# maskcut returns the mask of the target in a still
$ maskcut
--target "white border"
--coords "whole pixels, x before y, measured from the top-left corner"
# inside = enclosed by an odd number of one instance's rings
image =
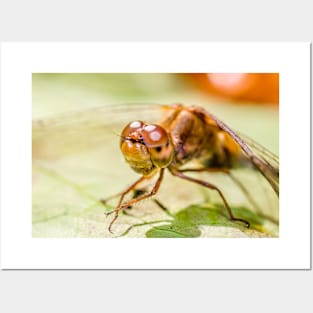
[[[224,269],[229,268],[242,269],[259,268],[302,269],[310,267],[310,76],[310,43],[2,43],[1,48],[1,213],[1,267],[7,269],[66,268],[196,268]],[[280,72],[280,163],[281,167],[280,204],[280,238],[276,239],[100,239],[32,239],[31,232],[31,72]]]

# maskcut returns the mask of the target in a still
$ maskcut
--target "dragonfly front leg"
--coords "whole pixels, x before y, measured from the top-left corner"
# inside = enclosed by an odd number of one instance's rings
[[[241,222],[245,224],[245,226],[249,228],[250,224],[249,222],[243,219],[237,218],[233,215],[232,211],[225,197],[221,191],[218,187],[210,183],[185,175],[182,171],[176,170],[178,169],[169,168],[171,174],[180,178],[193,182],[213,190],[217,191],[223,202],[226,208],[231,220]]]
[[[113,210],[103,213],[107,216],[112,215],[110,214],[115,213],[115,216],[113,220],[110,225],[109,230],[112,233],[110,229],[112,223],[117,219],[118,215],[118,213],[121,209],[121,204],[125,196],[131,191],[139,184],[147,178],[144,176],[142,176],[136,181],[128,187],[127,188],[127,189],[117,194],[106,199],[100,199],[100,202],[104,204],[106,204],[108,200],[114,198],[118,196],[120,196],[120,198],[117,207]]]
[[[143,176],[125,190],[122,194],[116,209],[110,212],[106,213],[106,215],[110,215],[110,214],[114,213],[114,216],[109,226],[109,232],[112,233],[112,226],[117,219],[118,217],[119,211],[124,209],[135,204],[136,203],[142,200],[150,197],[157,193],[164,175],[164,169],[160,169],[159,176],[156,182],[151,191],[136,198],[134,198],[122,204],[122,202],[126,194],[132,190],[140,183],[144,180],[147,179],[145,176]]]
[[[116,194],[105,199],[100,199],[100,202],[104,204],[104,205],[107,204],[108,200],[114,199],[115,198],[120,197],[119,203],[118,203],[117,207],[119,207],[127,193],[128,193],[136,188],[136,186],[146,179],[148,179],[144,176],[142,176],[125,190]],[[114,212],[114,210],[112,211],[107,213],[108,215]]]

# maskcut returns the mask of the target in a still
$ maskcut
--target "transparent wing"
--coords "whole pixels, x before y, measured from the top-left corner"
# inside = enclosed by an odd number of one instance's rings
[[[279,158],[268,150],[250,138],[242,134],[240,134],[240,136],[243,140],[251,149],[258,159],[255,159],[254,163],[255,162],[262,166],[263,172],[266,177],[266,178],[270,183],[277,194],[279,194]]]
[[[119,141],[117,138],[120,134],[122,128],[128,123],[133,120],[139,120],[152,119],[157,121],[161,113],[161,106],[156,104],[125,104],[119,105],[105,106],[82,111],[70,112],[50,118],[33,120],[32,127],[32,137],[33,159],[58,157],[79,152],[106,144],[110,137],[118,143]]]
[[[279,195],[279,160],[277,156],[276,156],[260,145],[246,136],[240,135],[240,136],[235,132],[227,125],[213,115],[209,113],[204,111],[207,117],[208,123],[216,123],[217,127],[231,136],[234,141],[239,145],[245,155],[248,159],[254,166],[267,180],[270,184],[277,195]]]
[[[239,132],[236,132],[243,140],[246,144],[250,146],[254,153],[261,158],[267,163],[274,168],[279,169],[279,157],[252,139],[246,135]]]

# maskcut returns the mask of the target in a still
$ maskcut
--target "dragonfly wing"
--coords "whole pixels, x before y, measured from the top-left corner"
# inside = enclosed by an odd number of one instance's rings
[[[257,157],[254,161],[259,163],[261,167],[262,167],[265,174],[266,179],[269,181],[276,193],[279,194],[279,158],[268,150],[250,138],[245,135],[241,134],[240,133],[240,138],[244,141],[246,145],[248,145],[253,152]]]
[[[160,105],[152,104],[125,104],[119,105],[105,106],[82,111],[70,112],[50,118],[33,120],[32,127],[32,137],[33,159],[42,158],[52,158],[80,152],[87,149],[91,149],[105,143],[109,140],[119,142],[118,137],[126,124],[133,120],[158,120],[161,114]]]
[[[248,159],[254,166],[266,179],[270,184],[277,195],[279,195],[279,164],[278,157],[269,152],[268,150],[255,142],[247,138],[244,140],[235,132],[228,126],[213,115],[205,111],[206,118],[208,123],[212,124],[212,120],[216,124],[219,129],[225,132],[239,145],[241,149]]]

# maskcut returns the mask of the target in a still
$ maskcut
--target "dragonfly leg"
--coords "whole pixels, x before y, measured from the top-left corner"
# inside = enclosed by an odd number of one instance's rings
[[[117,206],[116,209],[103,213],[107,216],[112,215],[110,214],[115,213],[116,217],[113,221],[113,223],[116,219],[118,214],[119,208],[123,200],[127,193],[128,193],[132,190],[139,184],[147,178],[144,176],[142,176],[136,181],[128,187],[124,191],[105,199],[100,199],[100,202],[104,204],[105,205],[107,201],[113,198],[120,196],[120,198]],[[112,222],[111,223],[112,225]]]
[[[157,193],[164,175],[164,169],[160,169],[159,176],[156,182],[151,191],[140,196],[136,198],[134,198],[128,201],[121,205],[123,199],[126,194],[134,188],[138,184],[147,178],[144,176],[142,177],[129,187],[123,192],[119,202],[115,210],[111,211],[106,214],[109,215],[113,213],[115,213],[113,218],[109,226],[109,230],[112,234],[112,226],[118,217],[118,215],[119,211],[123,209],[133,205],[138,202],[142,200],[150,197]]]
[[[260,213],[262,212],[259,206],[258,205],[251,196],[248,190],[247,189],[238,178],[233,175],[228,169],[220,168],[196,168],[194,169],[184,169],[179,171],[182,172],[204,172],[213,173],[218,172],[223,173],[229,176],[229,177],[237,186],[242,192],[250,203],[256,210],[259,214]]]
[[[109,197],[105,199],[100,199],[100,201],[101,203],[106,204],[108,200],[115,198],[119,196],[120,196],[120,198],[117,207],[119,207],[127,193],[128,193],[133,190],[136,186],[146,179],[146,178],[147,177],[143,176],[136,181],[128,187],[123,191],[119,193]],[[115,211],[114,209],[113,211],[105,213],[107,215],[109,215]]]
[[[106,206],[107,206],[108,201],[109,201],[118,197],[123,197],[128,193],[124,191],[123,191],[108,197],[100,199],[99,201]],[[146,190],[144,189],[135,189],[136,185],[133,190],[130,191],[133,191],[132,199],[135,198],[136,198],[145,193],[146,193]],[[124,209],[127,210],[125,209],[130,209],[133,207],[128,207]],[[136,183],[140,184],[137,182],[136,182]],[[123,212],[126,213],[126,212],[127,211]]]
[[[245,226],[249,228],[250,224],[249,222],[243,219],[237,218],[233,215],[232,211],[226,199],[220,189],[216,186],[212,184],[205,181],[194,178],[186,175],[181,171],[171,168],[169,168],[171,174],[180,178],[193,182],[213,190],[217,191],[221,198],[226,208],[231,220],[241,222],[245,224]]]

